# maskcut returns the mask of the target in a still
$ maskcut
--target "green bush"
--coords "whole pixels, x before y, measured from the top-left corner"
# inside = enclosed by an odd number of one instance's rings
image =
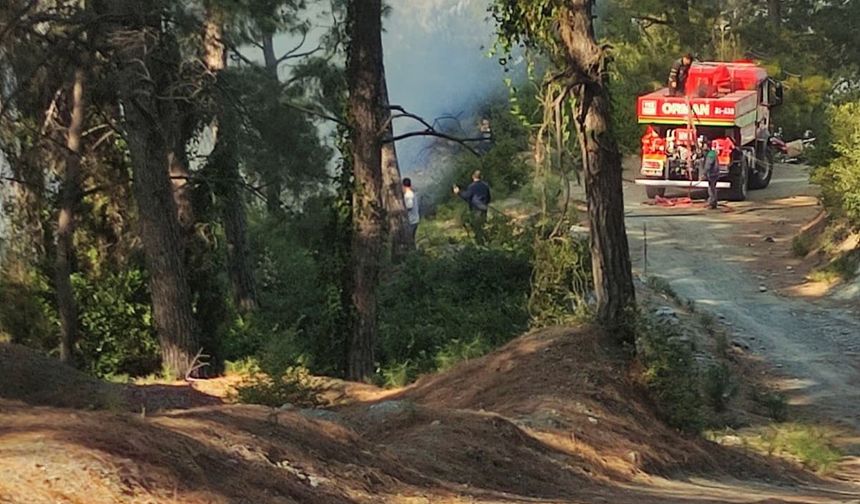
[[[535,242],[530,296],[528,304],[533,326],[539,327],[566,323],[577,317],[585,316],[588,312],[587,297],[592,287],[591,260],[589,243],[586,238],[578,239],[570,237],[559,237]]]
[[[78,347],[82,367],[97,376],[104,377],[122,374],[133,376],[144,376],[159,370],[160,360],[159,347],[153,326],[151,308],[145,276],[140,269],[130,269],[124,272],[107,274],[99,278],[87,278],[80,274],[73,275],[72,282],[79,308],[80,336]]]
[[[476,349],[494,348],[523,332],[528,326],[526,303],[529,287],[530,268],[528,258],[510,251],[467,246],[461,249],[434,255],[419,252],[411,255],[404,264],[381,288],[379,303],[380,327],[379,365],[388,374],[406,374],[409,381],[419,374],[437,369],[439,365],[453,362],[452,355],[463,354],[463,344],[472,348],[464,353],[473,356]]]
[[[831,111],[832,132],[833,138],[832,144],[836,157],[827,165],[816,169],[813,173],[813,180],[821,185],[824,204],[833,215],[845,218],[854,229],[860,229],[860,100],[833,107]]]
[[[254,374],[243,384],[237,388],[237,398],[239,402],[253,404],[260,404],[273,407],[278,407],[289,404],[299,407],[309,408],[321,405],[323,402],[320,396],[321,386],[316,378],[311,375],[305,367],[290,367],[280,374],[272,375],[258,372]]]
[[[17,279],[5,274],[0,279],[0,333],[9,341],[47,352],[55,351],[59,344],[59,321],[47,278],[39,273],[32,272],[23,279]]]
[[[703,406],[700,391],[700,383],[699,372],[689,343],[682,340],[681,335],[675,327],[642,319],[639,324],[637,345],[640,358],[645,368],[644,376],[645,381],[655,400],[661,416],[669,425],[688,432],[698,432],[704,427]]]
[[[717,412],[721,412],[725,411],[730,401],[737,393],[738,389],[738,385],[732,374],[731,369],[724,363],[711,365],[706,374],[704,384],[705,396],[708,400],[712,408]]]

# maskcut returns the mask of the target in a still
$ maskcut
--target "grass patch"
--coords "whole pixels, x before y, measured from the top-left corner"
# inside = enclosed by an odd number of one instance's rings
[[[849,281],[855,277],[860,267],[860,252],[855,251],[842,254],[822,268],[809,274],[809,279],[813,281],[830,283],[838,281]]]
[[[822,474],[831,471],[842,458],[842,454],[833,441],[837,434],[831,429],[819,426],[796,423],[784,423],[741,432],[739,436],[745,446],[755,451],[769,455],[795,460],[810,469]]]

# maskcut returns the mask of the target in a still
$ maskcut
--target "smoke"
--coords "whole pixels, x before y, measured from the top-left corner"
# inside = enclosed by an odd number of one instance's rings
[[[384,58],[390,101],[430,121],[445,116],[460,116],[463,129],[472,132],[475,128],[473,113],[489,95],[503,91],[505,73],[497,58],[488,56],[495,41],[494,26],[487,11],[488,0],[389,0],[391,11],[384,21],[385,30],[383,36]],[[397,148],[402,172],[411,174],[422,168],[425,156],[421,155],[433,139],[418,137],[398,141]],[[395,134],[424,129],[422,125],[408,119],[398,119],[395,123]]]

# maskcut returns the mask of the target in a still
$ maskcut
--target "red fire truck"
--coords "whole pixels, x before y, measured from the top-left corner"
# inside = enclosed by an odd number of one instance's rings
[[[663,196],[667,188],[707,188],[701,161],[708,145],[717,151],[721,175],[717,185],[724,197],[737,201],[746,199],[748,189],[762,189],[770,183],[773,167],[772,157],[768,147],[772,129],[770,122],[770,109],[782,104],[782,85],[768,77],[766,70],[750,62],[695,62],[689,70],[683,94],[672,95],[667,87],[638,98],[638,123],[647,125],[642,141],[642,160],[636,183],[645,186],[648,197]]]

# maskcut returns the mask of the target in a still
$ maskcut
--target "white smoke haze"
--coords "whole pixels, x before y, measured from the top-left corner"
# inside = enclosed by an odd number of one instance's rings
[[[461,116],[463,130],[475,132],[474,113],[490,95],[504,93],[505,73],[497,58],[488,56],[495,43],[494,25],[487,10],[489,4],[488,0],[388,0],[391,11],[384,21],[383,46],[387,80],[391,102],[430,121],[443,116]],[[412,174],[425,168],[426,156],[421,155],[433,139],[417,137],[400,141],[397,146],[401,169],[404,174]],[[395,123],[395,134],[424,129],[419,123],[406,119],[398,119]]]

